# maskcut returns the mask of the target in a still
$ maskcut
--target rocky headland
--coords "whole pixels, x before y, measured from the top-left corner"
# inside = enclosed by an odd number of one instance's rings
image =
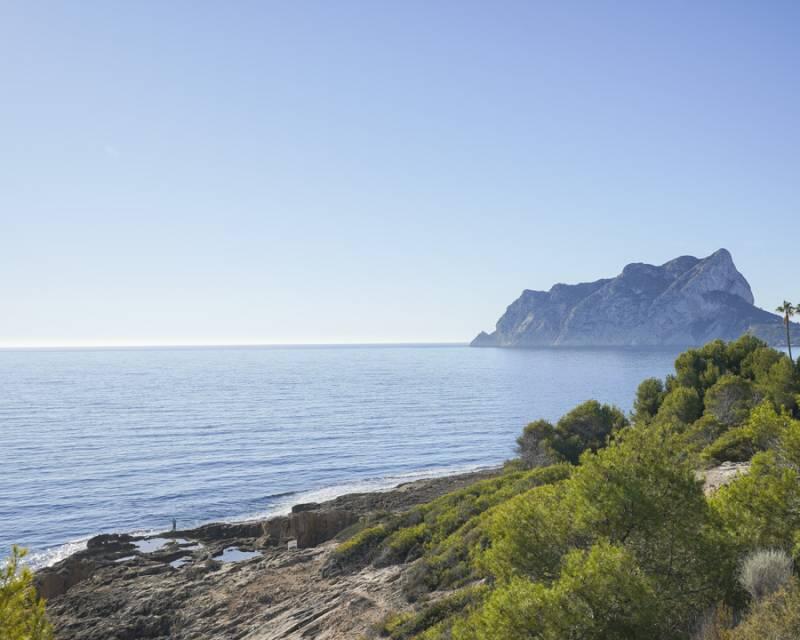
[[[326,502],[295,505],[290,514],[259,521],[233,524],[218,523],[146,537],[110,533],[92,538],[85,549],[36,574],[37,589],[47,600],[47,612],[59,640],[218,639],[359,639],[390,611],[408,607],[398,582],[406,566],[368,567],[356,573],[341,573],[331,561],[331,553],[340,539],[372,518],[401,512],[500,472],[496,469],[411,482],[383,492],[349,494]]]
[[[749,283],[735,267],[731,254],[723,248],[705,258],[682,256],[659,266],[641,263],[628,264],[617,277],[573,285],[556,284],[548,291],[525,290],[505,311],[492,333],[481,332],[470,344],[477,347],[603,346],[686,346],[699,345],[715,339],[732,340],[748,332],[774,345],[785,341],[784,326],[781,318],[754,305],[754,299]],[[800,340],[800,325],[792,322],[791,329],[796,340]]]
[[[451,492],[502,473],[499,468],[412,482],[384,492],[349,494],[326,502],[295,505],[290,514],[256,522],[211,524],[147,537],[105,533],[90,540],[86,549],[36,574],[37,589],[47,600],[47,612],[55,630],[57,640],[200,640],[223,639],[258,640],[356,640],[371,636],[390,612],[415,609],[403,589],[403,582],[414,569],[414,563],[372,563],[356,571],[339,569],[333,550],[356,530],[392,513],[399,514]],[[747,470],[749,465],[726,463],[698,474],[710,494]]]

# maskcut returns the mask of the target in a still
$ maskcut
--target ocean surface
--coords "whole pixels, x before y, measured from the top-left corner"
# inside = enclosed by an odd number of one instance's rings
[[[176,517],[180,529],[211,521],[247,519],[284,511],[297,502],[324,499],[351,491],[387,488],[406,480],[495,465],[513,456],[514,440],[526,423],[541,417],[554,420],[577,403],[593,398],[630,410],[637,385],[644,377],[668,374],[678,350],[598,349],[480,349],[449,345],[410,346],[271,347],[86,350],[0,350],[0,557],[5,556],[12,542],[31,548],[33,565],[47,564],[81,547],[87,538],[100,532],[165,530]]]

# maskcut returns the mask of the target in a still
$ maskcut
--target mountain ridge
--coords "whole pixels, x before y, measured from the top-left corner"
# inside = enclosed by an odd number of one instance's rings
[[[680,256],[658,266],[639,262],[626,265],[618,276],[574,285],[557,283],[547,291],[524,290],[500,318],[493,333],[480,332],[470,346],[485,347],[570,346],[696,346],[718,338],[729,340],[737,338],[744,333],[751,333],[773,344],[779,341],[777,328],[784,329],[780,317],[756,306],[750,284],[736,268],[729,250],[722,248],[704,258]],[[791,333],[800,339],[800,326],[792,322]]]

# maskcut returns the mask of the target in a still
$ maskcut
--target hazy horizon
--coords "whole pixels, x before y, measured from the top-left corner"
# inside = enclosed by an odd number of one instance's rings
[[[739,5],[721,2],[656,6],[607,2],[547,4],[512,1],[500,6],[468,2],[377,4],[361,2],[282,4],[244,1],[234,6],[189,2],[119,4],[13,3],[0,8],[0,60],[5,92],[0,108],[0,346],[411,343],[465,342],[490,327],[522,290],[611,277],[632,261],[660,264],[685,253],[701,257],[725,246],[752,287],[757,305],[770,311],[785,298],[797,301],[793,239],[800,236],[798,83],[800,4]]]

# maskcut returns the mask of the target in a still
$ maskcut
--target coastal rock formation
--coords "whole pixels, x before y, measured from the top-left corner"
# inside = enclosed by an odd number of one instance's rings
[[[367,567],[357,573],[329,575],[325,572],[338,536],[363,520],[381,514],[401,512],[477,481],[497,475],[497,468],[471,473],[411,482],[386,492],[349,494],[324,503],[298,504],[290,514],[261,521],[238,523],[216,523],[153,537],[107,534],[90,539],[85,550],[35,574],[39,594],[47,598],[47,613],[54,625],[56,640],[192,640],[228,638],[255,640],[301,639],[340,640],[361,638],[389,612],[408,607],[398,581],[407,566]],[[225,560],[223,551],[237,549],[242,559]],[[291,539],[298,541],[298,549],[288,549],[286,542]]]
[[[358,518],[361,527],[389,513],[401,513],[441,495],[496,475],[500,470],[487,471],[413,482],[387,492],[350,494],[325,503],[297,505],[292,514],[267,521],[236,524],[213,524],[190,530],[166,533],[155,539],[166,543],[154,550],[142,551],[143,542],[151,550],[154,538],[113,534],[93,538],[86,550],[36,574],[42,596],[48,583],[57,586],[48,595],[47,612],[55,628],[56,640],[200,640],[226,638],[249,640],[352,640],[369,637],[390,612],[414,612],[453,593],[444,589],[430,594],[421,601],[404,590],[418,565],[412,561],[374,562],[344,571],[330,571],[338,541],[353,534],[353,527],[333,534],[334,528],[346,524],[341,515],[319,519],[325,512],[348,513]],[[301,526],[323,522],[332,538],[307,548],[287,549],[286,545],[275,546],[267,532],[275,527],[279,540],[289,534],[293,515],[318,514]],[[748,469],[747,463],[727,463],[698,473],[708,495]],[[252,551],[240,562],[220,561],[220,551],[232,546]]]
[[[477,347],[593,346],[688,346],[702,344],[715,339],[733,340],[748,332],[775,344],[782,343],[784,326],[780,317],[755,306],[752,292],[746,279],[735,267],[730,252],[720,249],[702,260],[691,256],[679,257],[660,266],[638,263],[627,265],[618,277],[573,285],[557,284],[547,292],[527,290],[508,307],[491,334],[482,331],[470,344]],[[792,323],[792,333],[800,340],[800,325]]]

